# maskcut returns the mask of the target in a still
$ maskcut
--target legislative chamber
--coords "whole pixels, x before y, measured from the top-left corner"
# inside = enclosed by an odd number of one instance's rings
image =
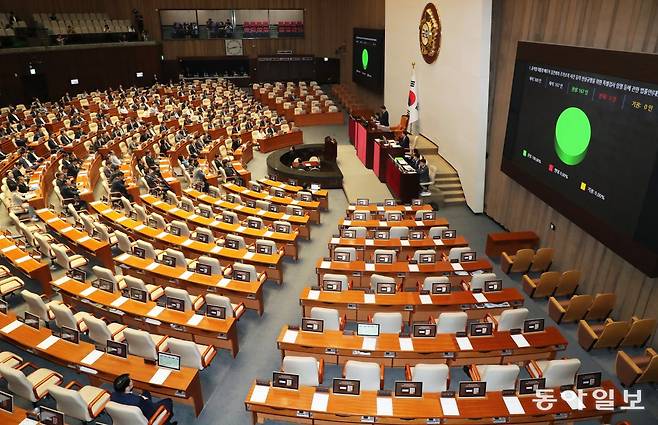
[[[658,422],[658,357],[656,346],[658,263],[658,67],[656,1],[488,0],[397,1],[393,0],[165,1],[0,1],[0,307],[0,423],[9,425],[140,424],[146,425],[547,424],[653,425]]]

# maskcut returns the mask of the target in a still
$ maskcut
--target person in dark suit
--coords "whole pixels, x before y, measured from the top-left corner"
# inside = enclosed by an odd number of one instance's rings
[[[381,125],[384,126],[388,127],[389,125],[389,114],[387,110],[385,105],[380,106],[381,111],[378,115],[378,120]]]
[[[67,135],[65,131],[62,131],[60,134],[60,141],[63,145],[67,145],[71,143],[72,142],[71,138]]]
[[[115,379],[113,385],[115,390],[111,395],[111,400],[117,403],[132,406],[137,406],[148,420],[161,406],[164,406],[171,415],[167,423],[170,425],[177,425],[177,421],[172,421],[174,413],[172,400],[169,398],[154,402],[149,391],[144,391],[139,395],[133,392],[133,383],[128,374],[122,374]]]
[[[157,164],[155,160],[151,157],[150,153],[147,153],[144,157],[145,165],[146,163],[147,168],[150,168],[157,167]]]
[[[405,150],[409,149],[410,144],[410,140],[409,135],[410,133],[405,130],[406,131],[404,131],[399,143],[401,147],[405,149]]]
[[[418,165],[419,182],[421,185],[421,195],[426,196],[431,193],[425,189],[422,185],[424,183],[429,183],[430,181],[429,170],[429,166],[428,168],[425,158],[420,158]]]
[[[130,201],[132,202],[132,196],[129,194],[125,185],[124,176],[124,172],[119,172],[116,176],[112,182],[111,187],[111,192],[115,192],[119,193]]]

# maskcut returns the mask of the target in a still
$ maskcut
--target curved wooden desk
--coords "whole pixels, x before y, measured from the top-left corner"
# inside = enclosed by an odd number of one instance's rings
[[[553,424],[581,420],[599,419],[605,423],[610,423],[614,411],[596,409],[595,399],[591,394],[594,389],[585,390],[583,410],[574,410],[561,398],[559,388],[553,392],[556,402],[547,410],[540,410],[534,400],[536,396],[532,395],[518,397],[524,412],[523,414],[510,414],[501,392],[488,392],[486,397],[456,398],[459,416],[449,416],[443,413],[438,393],[425,393],[420,398],[396,397],[379,397],[376,391],[363,391],[359,396],[328,394],[327,409],[313,410],[313,402],[316,392],[316,387],[300,387],[299,391],[270,387],[261,388],[266,391],[265,402],[251,399],[257,384],[253,382],[245,400],[246,410],[252,412],[252,423],[262,423],[267,420],[275,420],[306,424],[336,425],[350,423],[356,424],[363,423],[363,417],[368,417],[370,422],[400,425],[407,424],[417,425],[430,423],[452,425],[477,425],[501,423],[526,424]],[[623,395],[610,380],[602,383],[603,390],[614,392],[614,406],[618,408],[624,404]],[[383,414],[378,412],[379,398],[391,399],[392,414]],[[506,422],[495,421],[498,418],[506,418]]]
[[[405,219],[397,221],[362,220],[352,220],[341,218],[338,223],[338,228],[357,227],[365,227],[370,232],[377,230],[390,230],[391,227],[397,227],[402,226],[409,227],[410,230],[421,230],[428,231],[430,228],[435,227],[448,226],[448,221],[444,218],[439,218],[432,220],[421,220]]]
[[[212,230],[215,236],[224,236],[227,234],[233,234],[242,236],[247,243],[254,243],[259,239],[266,239],[274,241],[280,249],[283,249],[285,255],[289,256],[296,260],[298,256],[297,241],[298,234],[295,230],[291,233],[284,233],[273,231],[267,228],[255,229],[247,227],[242,223],[227,224],[219,217],[206,218],[195,213],[189,212],[165,202],[152,195],[142,195],[141,198],[145,205],[152,210],[163,215],[170,220],[181,220],[186,222],[191,231],[199,227],[203,227]]]
[[[23,248],[16,245],[13,239],[8,238],[4,235],[0,233],[0,257],[5,259],[12,265],[15,270],[18,270],[30,278],[36,280],[41,286],[43,293],[49,296],[53,295],[50,283],[52,279],[49,264],[41,262],[37,259],[31,256],[31,254]]]
[[[239,351],[236,318],[218,319],[204,316],[193,311],[183,312],[167,309],[160,309],[154,301],[148,301],[144,303],[124,297],[120,292],[110,293],[95,288],[89,283],[77,281],[66,276],[52,282],[55,291],[59,292],[65,304],[79,307],[79,309],[91,311],[95,317],[105,317],[113,322],[122,323],[128,326],[156,334],[165,335],[181,339],[194,341],[200,344],[212,345],[218,348],[230,350],[234,358]]]
[[[196,190],[188,188],[183,193],[192,199],[205,204],[226,210],[235,212],[240,218],[245,219],[250,216],[257,216],[267,222],[273,222],[278,220],[287,221],[291,224],[292,228],[298,231],[300,236],[308,240],[310,239],[309,215],[296,216],[278,212],[272,212],[237,204],[213,197]]]
[[[392,211],[403,213],[403,218],[414,219],[417,211],[432,211],[432,207],[428,204],[418,205],[398,205],[388,206],[376,204],[370,204],[366,206],[358,206],[355,204],[350,204],[346,212],[346,216],[351,217],[355,210],[364,211],[368,211],[372,214],[375,214],[380,216],[384,216],[386,212]]]
[[[319,201],[309,201],[311,202],[297,200],[290,198],[273,196],[266,193],[253,191],[245,187],[239,186],[232,183],[225,183],[221,186],[228,192],[230,192],[256,200],[263,200],[280,205],[285,206],[293,205],[301,207],[312,222],[318,224],[320,223]]]
[[[522,334],[531,346],[521,348],[515,343],[509,332],[495,332],[490,336],[468,337],[473,350],[461,349],[454,334],[440,334],[433,338],[419,338],[401,337],[395,334],[380,334],[376,339],[376,347],[372,349],[364,349],[364,337],[353,334],[346,334],[342,331],[325,331],[321,333],[290,330],[288,326],[283,326],[277,338],[277,344],[282,356],[291,355],[311,356],[324,359],[325,363],[342,364],[349,360],[376,362],[386,367],[403,367],[408,364],[413,366],[419,363],[444,363],[450,366],[459,366],[475,364],[503,364],[523,362],[533,360],[554,359],[558,351],[564,351],[568,343],[556,327],[547,328],[542,332]]]
[[[145,240],[151,242],[155,248],[162,249],[171,248],[180,249],[187,257],[196,258],[202,255],[206,255],[218,258],[223,266],[230,265],[237,261],[252,264],[260,271],[265,271],[269,277],[279,283],[283,283],[282,256],[279,252],[269,255],[250,252],[245,249],[236,250],[209,243],[204,243],[168,233],[163,230],[150,227],[139,221],[134,220],[115,210],[101,202],[91,202],[90,207],[97,212],[100,218],[114,228],[118,228],[130,235],[137,240]]]
[[[186,400],[193,404],[197,417],[203,408],[204,404],[198,370],[183,367],[178,371],[172,371],[162,384],[157,385],[149,382],[159,369],[157,365],[144,363],[144,359],[131,355],[125,358],[104,354],[92,364],[87,364],[82,361],[96,349],[94,345],[86,342],[81,342],[75,345],[65,341],[59,340],[46,349],[41,349],[38,345],[53,334],[46,328],[35,329],[22,324],[9,333],[0,330],[0,338],[14,345],[22,348],[40,357],[72,369],[79,373],[84,373],[89,379],[91,384],[98,386],[102,383],[112,383],[115,378],[124,373],[129,373],[136,388],[149,391],[154,395],[162,397],[171,397],[177,400]],[[6,315],[0,314],[0,329],[17,321],[16,316],[10,313]]]
[[[398,257],[412,257],[416,250],[432,249],[440,253],[448,253],[451,248],[468,246],[468,241],[463,236],[459,235],[453,239],[433,239],[426,236],[422,239],[401,239],[397,238],[385,239],[359,238],[354,238],[332,237],[328,245],[331,259],[332,258],[335,247],[352,247],[356,248],[358,260],[372,259],[376,249],[392,249],[398,252]]]
[[[524,302],[524,295],[515,288],[504,288],[500,291],[483,293],[477,297],[487,302],[479,302],[475,294],[469,291],[457,291],[442,295],[422,295],[418,292],[399,292],[388,295],[373,294],[366,296],[366,292],[359,290],[348,290],[339,292],[315,290],[307,287],[301,290],[300,301],[303,316],[308,316],[312,307],[323,307],[336,309],[350,321],[366,321],[368,317],[377,312],[401,312],[404,320],[410,323],[419,322],[426,322],[430,316],[437,317],[441,312],[458,311],[466,311],[470,319],[481,319],[487,314],[495,315],[508,308],[522,306]]]
[[[274,187],[279,188],[293,195],[297,194],[301,191],[306,190],[301,186],[292,185],[277,181],[266,178],[260,178],[258,182],[268,187]],[[309,188],[308,191],[312,193],[313,198],[319,202],[321,209],[328,210],[328,195],[329,193],[327,189],[313,190]]]
[[[251,282],[244,282],[226,278],[218,275],[209,276],[189,271],[183,267],[172,267],[157,263],[150,259],[144,259],[125,253],[114,258],[115,263],[122,269],[124,274],[137,277],[148,283],[164,286],[172,286],[187,290],[190,294],[201,295],[208,293],[215,293],[229,297],[233,303],[244,303],[246,308],[258,311],[260,316],[263,312],[263,299],[262,288],[267,277],[265,273],[259,274],[259,280]]]
[[[325,273],[347,274],[352,279],[354,288],[369,288],[371,274],[377,274],[395,277],[397,282],[402,283],[404,288],[416,288],[417,283],[422,281],[427,277],[446,275],[453,275],[457,273],[471,273],[478,270],[490,271],[494,268],[488,260],[480,259],[471,262],[455,263],[440,261],[430,264],[411,264],[407,262],[399,261],[391,264],[369,263],[362,261],[343,262],[319,259],[316,264],[316,269],[318,276],[318,284],[322,279]]]

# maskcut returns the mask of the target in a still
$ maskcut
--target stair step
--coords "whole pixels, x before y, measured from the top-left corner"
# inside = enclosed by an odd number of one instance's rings
[[[453,199],[463,197],[464,195],[462,191],[442,191],[442,193],[445,199]]]
[[[447,205],[452,205],[465,204],[466,202],[465,198],[463,197],[459,198],[456,198],[444,199],[444,203]]]
[[[458,183],[451,183],[435,182],[435,186],[437,187],[443,191],[462,191],[462,186]]]

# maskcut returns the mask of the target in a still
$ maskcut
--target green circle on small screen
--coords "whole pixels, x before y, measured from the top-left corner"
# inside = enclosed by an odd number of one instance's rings
[[[588,149],[591,138],[591,126],[588,116],[580,109],[576,107],[569,107],[561,112],[555,125],[555,146],[556,152],[561,161],[568,165],[577,165],[584,159]]]
[[[362,58],[362,66],[364,70],[366,70],[368,65],[369,58],[369,54],[367,50],[367,49],[364,48],[362,51],[361,60]]]

